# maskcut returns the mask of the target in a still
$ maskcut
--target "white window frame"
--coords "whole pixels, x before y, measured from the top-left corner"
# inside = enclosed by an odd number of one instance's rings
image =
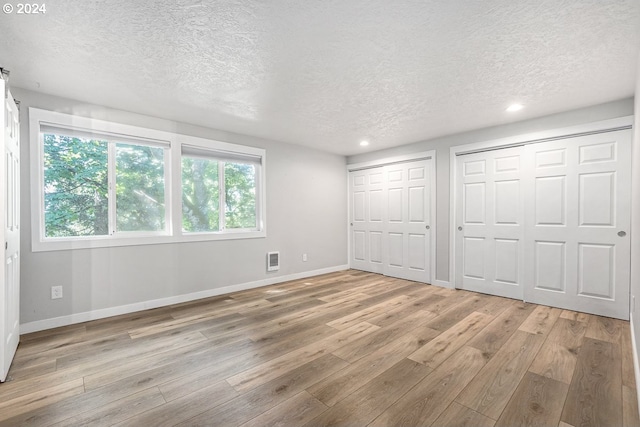
[[[194,232],[182,232],[182,202],[181,183],[180,179],[180,222],[176,225],[182,235],[196,241],[203,240],[210,240],[216,236],[233,235],[239,237],[266,237],[265,215],[266,211],[264,177],[265,150],[252,147],[244,147],[240,152],[237,145],[195,137],[179,135],[178,140],[181,152],[176,156],[179,160],[179,168],[173,170],[179,170],[181,179],[182,173],[182,145],[198,149],[212,154],[203,157],[218,161],[219,193],[220,231]],[[235,154],[240,158],[244,157],[256,159],[256,204],[256,228],[226,229],[225,224],[225,186],[223,168],[224,152]],[[187,153],[186,157],[193,157]]]
[[[222,240],[266,237],[265,169],[266,153],[264,149],[199,138],[146,128],[34,108],[29,109],[31,203],[31,230],[32,252],[139,245],[175,243],[195,241]],[[91,236],[52,238],[45,237],[44,213],[44,171],[43,167],[44,153],[43,137],[41,131],[41,126],[48,126],[87,131],[114,137],[123,136],[129,141],[136,140],[156,146],[165,146],[165,230],[160,232],[121,232],[104,236]],[[181,182],[182,144],[188,144],[212,151],[234,153],[240,156],[252,157],[260,160],[256,169],[256,205],[257,227],[253,229],[234,229],[212,232],[182,233],[182,186]],[[111,209],[115,199],[110,188],[110,223],[115,220],[115,209]],[[115,161],[114,153],[109,153],[109,161]],[[112,150],[115,145],[109,144]]]
[[[170,149],[170,145],[165,146],[152,144],[138,143],[139,146],[147,145],[155,148],[164,148],[164,158],[165,198],[165,229],[160,231],[150,232],[146,231],[121,231],[117,229],[117,204],[116,187],[117,181],[116,177],[117,171],[117,141],[109,141],[108,165],[109,179],[109,187],[108,191],[109,197],[109,226],[110,234],[116,234],[120,237],[130,237],[165,236],[170,235],[171,223],[171,214],[170,210],[171,202],[171,173],[170,160],[171,154]],[[134,142],[122,142],[126,144],[134,145]]]

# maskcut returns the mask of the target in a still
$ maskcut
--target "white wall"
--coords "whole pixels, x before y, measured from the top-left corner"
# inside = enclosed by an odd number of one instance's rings
[[[497,139],[540,131],[560,128],[602,120],[633,115],[633,99],[630,98],[595,106],[556,114],[540,118],[477,130],[415,143],[380,151],[347,157],[347,164],[357,163],[430,150],[436,150],[436,166],[437,170],[436,185],[437,210],[436,227],[436,279],[449,282],[449,208],[450,204],[449,171],[449,148],[452,146]]]
[[[21,103],[22,181],[21,202],[21,276],[21,324],[154,300],[289,275],[347,265],[347,236],[346,229],[347,207],[345,158],[297,146],[169,121],[41,94],[13,87],[12,93]],[[136,246],[33,253],[31,249],[28,107],[34,107],[228,142],[264,148],[266,153],[267,238],[258,239]],[[274,273],[266,273],[266,251],[279,250],[281,254],[281,270]],[[50,300],[50,287],[54,285],[64,285],[64,299]],[[308,262],[302,262],[302,253],[308,253]]]
[[[632,298],[631,315],[632,326],[635,334],[635,344],[640,346],[640,299],[636,302],[634,307],[633,301],[634,297],[640,298],[640,55],[638,61],[635,97],[635,115],[634,130],[632,150],[632,193],[631,244],[631,294]],[[636,379],[640,373],[636,371]],[[635,355],[640,359],[640,354]],[[640,381],[638,384],[640,388]]]

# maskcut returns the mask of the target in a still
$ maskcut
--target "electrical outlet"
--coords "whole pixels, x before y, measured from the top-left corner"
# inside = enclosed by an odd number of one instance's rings
[[[303,254],[302,255],[302,261],[305,262],[307,261],[307,254],[305,253]]]
[[[51,289],[51,299],[61,299],[63,296],[63,287],[61,286],[52,286]]]

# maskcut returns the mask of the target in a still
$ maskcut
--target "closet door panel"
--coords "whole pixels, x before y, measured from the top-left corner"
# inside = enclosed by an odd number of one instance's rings
[[[526,248],[525,301],[623,319],[629,318],[630,220],[629,214],[631,169],[630,160],[630,145],[631,131],[624,130],[527,145],[526,150],[528,191],[535,195],[526,199]]]
[[[457,183],[456,194],[457,211],[456,216],[456,286],[463,289],[514,298],[522,299],[523,244],[522,240],[523,226],[521,169],[522,165],[522,147],[476,153],[459,156],[456,160]]]
[[[431,175],[432,159],[422,160],[384,166],[388,199],[388,215],[386,225],[388,233],[387,246],[387,257],[384,263],[384,275],[428,283],[431,279],[430,263],[431,259],[430,203],[431,187],[430,177]]]
[[[383,173],[382,168],[377,168],[353,172],[349,173],[350,193],[350,264],[352,268],[377,273],[382,273],[383,267],[384,211],[386,207],[386,202],[383,181]]]

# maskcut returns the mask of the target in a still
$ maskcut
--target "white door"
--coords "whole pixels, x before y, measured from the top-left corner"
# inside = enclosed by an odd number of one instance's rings
[[[0,330],[1,334],[0,353],[0,381],[5,381],[8,372],[19,342],[19,293],[20,273],[19,258],[20,232],[19,227],[20,211],[19,207],[20,179],[19,115],[17,107],[9,92],[3,103],[3,122],[2,141],[4,156],[2,171],[4,194],[2,202],[4,209],[0,209],[4,218],[5,226],[3,230],[5,244],[2,283],[0,291]],[[0,79],[0,90],[3,95],[6,93],[4,87],[5,82]]]
[[[349,172],[350,194],[350,264],[352,268],[425,283],[431,283],[432,235],[431,183],[433,174],[433,159],[427,159],[394,164]]]
[[[389,276],[427,283],[431,281],[430,265],[431,255],[431,218],[430,193],[431,159],[413,162],[390,165],[384,167],[386,202],[385,216],[386,234],[384,257],[384,274]]]
[[[526,150],[528,176],[526,205],[526,267],[525,271],[526,283],[525,297],[526,301],[623,319],[629,319],[630,230],[631,130],[618,131],[529,145]]]
[[[522,208],[523,198],[521,177],[522,173],[522,147],[505,149],[458,156],[456,160],[457,185],[456,196],[457,200],[456,225],[456,287],[468,290],[519,299],[523,299],[523,215]]]
[[[351,214],[351,250],[350,263],[352,268],[377,273],[383,273],[383,235],[384,231],[383,212],[384,204],[383,167],[350,172],[349,177],[350,182]]]

